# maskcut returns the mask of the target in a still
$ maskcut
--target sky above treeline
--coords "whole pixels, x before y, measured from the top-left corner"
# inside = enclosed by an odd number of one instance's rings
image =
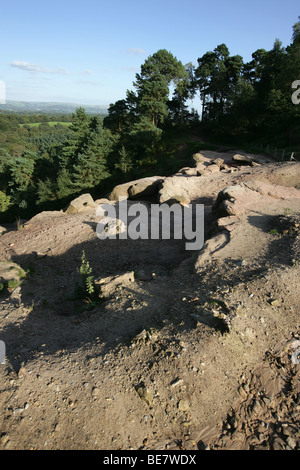
[[[240,54],[246,62],[251,60],[252,53],[261,47],[270,51],[277,37],[285,47],[292,41],[292,27],[298,20],[300,13],[299,0],[253,0],[249,2],[238,0],[104,0],[15,0],[3,2],[0,8],[0,80],[5,83],[6,100],[56,102],[69,102],[99,105],[108,105],[126,97],[126,89],[132,90],[135,77],[146,58],[160,49],[166,49],[184,64],[191,62],[196,65],[198,57],[222,43],[227,45],[231,55]]]

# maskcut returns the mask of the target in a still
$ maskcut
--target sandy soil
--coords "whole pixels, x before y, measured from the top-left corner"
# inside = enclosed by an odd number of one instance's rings
[[[2,269],[13,261],[27,273],[20,286],[3,291],[0,300],[0,339],[6,343],[6,362],[0,365],[0,449],[84,449],[156,450],[247,449],[300,449],[300,381],[298,357],[300,336],[299,311],[300,198],[294,196],[300,181],[300,163],[266,163],[255,166],[243,166],[199,177],[199,192],[192,194],[191,203],[204,202],[206,243],[200,252],[186,252],[183,240],[100,240],[94,232],[98,219],[93,208],[73,215],[62,212],[41,213],[20,227],[7,226],[0,238]],[[83,249],[99,289],[104,278],[134,272],[134,278],[126,275],[120,284],[113,284],[108,296],[93,304],[74,297],[76,283],[80,282],[79,269]],[[250,182],[259,182],[261,190],[251,189],[253,199],[236,201],[237,214],[219,217],[212,209],[219,192],[228,186]]]

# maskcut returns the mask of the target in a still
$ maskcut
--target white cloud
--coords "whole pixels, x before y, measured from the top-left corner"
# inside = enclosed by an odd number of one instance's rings
[[[94,73],[90,70],[84,70],[79,73],[82,75],[86,75],[84,76],[91,75]]]
[[[140,48],[130,48],[126,51],[133,54],[142,54],[142,55],[146,54],[146,51],[144,49]]]
[[[46,73],[53,74],[66,75],[70,73],[64,68],[50,69],[36,64],[32,64],[28,62],[24,61],[14,61],[9,64],[12,67],[27,71],[33,73]]]

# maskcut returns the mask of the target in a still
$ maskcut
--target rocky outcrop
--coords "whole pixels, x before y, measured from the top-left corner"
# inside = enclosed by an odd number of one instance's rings
[[[109,196],[109,201],[116,201],[124,199],[141,199],[155,196],[157,194],[159,187],[164,180],[164,177],[158,176],[152,176],[125,183],[115,186]]]
[[[198,187],[200,187],[200,178],[196,176],[192,177],[184,176],[172,176],[174,177],[169,177],[165,179],[159,192],[159,202],[162,203],[166,202],[169,200],[180,197],[187,199],[190,199],[190,193]]]
[[[235,154],[234,156],[233,154],[232,160],[241,164],[252,165],[256,162],[255,158],[251,157],[248,155]]]
[[[295,188],[289,188],[282,186],[269,184],[264,182],[251,180],[237,185],[229,186],[219,192],[216,200],[212,208],[213,212],[219,217],[239,215],[243,214],[247,210],[255,207],[258,202],[262,202],[265,198],[265,203],[267,204],[270,198],[283,200],[300,199],[300,191]]]
[[[87,194],[83,194],[72,201],[70,203],[65,211],[66,214],[72,214],[82,212],[96,207],[96,205],[92,197],[89,193],[85,193]]]

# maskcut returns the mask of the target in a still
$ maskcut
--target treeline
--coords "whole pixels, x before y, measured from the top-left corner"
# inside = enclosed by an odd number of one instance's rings
[[[23,114],[14,112],[10,113],[2,111],[0,111],[0,132],[4,132],[10,130],[17,130],[20,124],[26,126],[26,124],[39,123],[46,123],[55,121],[59,123],[70,122],[72,121],[72,114],[51,113],[35,114],[37,113],[29,114]]]
[[[271,51],[260,49],[252,53],[252,60],[246,64],[240,55],[231,56],[226,44],[222,44],[198,58],[196,66],[191,63],[184,65],[172,53],[162,49],[147,58],[135,78],[132,90],[127,90],[125,98],[110,105],[107,117],[88,115],[82,107],[71,116],[23,115],[0,113],[0,209],[3,219],[17,215],[27,217],[46,208],[61,208],[67,200],[84,191],[94,192],[98,196],[109,190],[113,185],[124,180],[157,173],[161,170],[167,172],[173,169],[171,160],[173,140],[182,132],[187,136],[190,129],[209,140],[216,140],[240,146],[245,142],[266,141],[277,145],[300,146],[300,107],[292,103],[292,83],[300,79],[300,21],[294,25],[292,43],[285,49],[277,38]],[[200,115],[188,106],[190,99],[198,99],[201,106]],[[63,119],[73,121],[70,126],[58,125],[51,127],[46,122],[56,120],[63,123]],[[29,126],[34,122],[40,122],[39,127]]]
[[[76,113],[71,116],[72,124],[66,127],[59,123],[52,127],[44,120],[39,126],[33,127],[20,122],[25,116],[9,116],[11,125],[8,129],[1,129],[0,138],[0,211],[9,214],[26,216],[38,211],[44,203],[48,203],[65,198],[85,188],[96,184],[106,175],[104,166],[100,164],[101,157],[99,154],[105,146],[103,135],[98,132],[102,126],[102,118],[97,116],[90,117],[83,109],[79,108]],[[98,156],[91,162],[93,151]],[[36,116],[30,116],[33,121],[38,122]],[[89,177],[90,173],[93,173],[94,177]],[[53,115],[47,118],[55,119]],[[88,166],[93,170],[87,171]],[[25,124],[21,128],[20,124]]]
[[[165,50],[161,50],[147,59],[136,78],[133,91],[127,91],[127,96],[109,107],[109,115],[105,120],[105,125],[118,134],[131,151],[127,136],[142,129],[150,132],[155,136],[159,136],[161,130],[165,130],[174,125],[183,125],[194,121],[197,117],[194,111],[189,111],[187,105],[189,98],[198,99],[201,104],[201,133],[236,143],[263,139],[282,145],[300,145],[300,106],[294,105],[291,98],[293,92],[292,83],[300,79],[300,21],[293,26],[292,42],[286,49],[277,38],[271,50],[259,49],[252,54],[252,61],[245,63],[240,55],[231,56],[228,48],[225,44],[221,44],[197,59],[197,66],[190,63],[184,66]],[[169,100],[171,84],[174,94]]]

